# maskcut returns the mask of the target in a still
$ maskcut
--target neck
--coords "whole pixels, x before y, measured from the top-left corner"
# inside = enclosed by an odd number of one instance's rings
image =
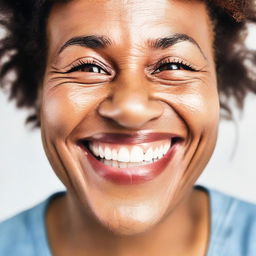
[[[69,194],[53,202],[49,208],[47,216],[48,235],[51,247],[54,255],[85,255],[80,252],[88,252],[88,255],[101,256],[111,255],[119,256],[134,255],[132,256],[143,255],[146,251],[148,255],[195,255],[199,256],[205,254],[209,231],[208,214],[208,202],[207,195],[203,192],[191,189],[176,208],[171,212],[159,223],[155,227],[140,234],[128,236],[117,235],[102,226],[90,215],[85,213],[79,207],[75,199]]]

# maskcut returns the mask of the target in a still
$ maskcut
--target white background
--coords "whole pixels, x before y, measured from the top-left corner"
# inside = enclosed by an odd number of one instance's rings
[[[8,217],[39,202],[55,191],[63,190],[64,188],[53,173],[44,154],[41,144],[40,134],[38,130],[31,131],[29,127],[25,127],[24,122],[27,112],[16,109],[13,103],[7,102],[7,96],[0,92],[0,220]],[[199,180],[199,183],[213,187],[230,194],[256,203],[256,96],[250,94],[247,99],[245,108],[243,114],[236,113],[236,118],[234,122],[222,121],[220,127],[219,138],[215,152],[208,166]],[[256,29],[253,28],[247,42],[248,46],[256,48]]]

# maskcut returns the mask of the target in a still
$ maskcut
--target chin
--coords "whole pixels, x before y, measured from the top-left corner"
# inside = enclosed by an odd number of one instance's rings
[[[140,234],[145,232],[149,230],[154,226],[155,226],[158,221],[161,217],[159,216],[157,217],[153,209],[148,209],[148,207],[139,206],[137,207],[122,207],[117,209],[113,209],[112,215],[104,216],[101,214],[97,217],[101,225],[102,225],[108,230],[112,233],[121,236],[132,236]]]

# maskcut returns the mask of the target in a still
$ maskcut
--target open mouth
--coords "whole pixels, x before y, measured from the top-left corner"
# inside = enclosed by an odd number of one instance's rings
[[[179,138],[174,138],[169,140],[156,141],[148,143],[144,143],[135,145],[127,145],[106,143],[91,141],[82,141],[83,146],[87,148],[94,157],[106,165],[118,168],[126,168],[133,167],[150,164],[159,160],[165,156],[174,144],[176,144]]]
[[[160,174],[171,159],[177,144],[183,140],[179,137],[175,136],[161,136],[154,139],[153,138],[147,139],[144,135],[143,139],[132,138],[132,139],[125,137],[119,137],[108,135],[106,137],[102,137],[83,139],[79,140],[79,144],[86,153],[88,159],[96,173],[103,177],[115,182],[125,184],[130,184],[139,183],[150,180]]]

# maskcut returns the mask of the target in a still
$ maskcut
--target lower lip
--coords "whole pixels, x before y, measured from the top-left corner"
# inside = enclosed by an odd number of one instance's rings
[[[152,180],[158,176],[164,171],[168,164],[172,159],[175,152],[175,144],[170,149],[162,158],[155,162],[150,164],[147,164],[135,167],[125,168],[118,168],[106,165],[94,157],[90,151],[85,147],[82,149],[87,153],[86,155],[91,165],[93,170],[100,176],[107,180],[120,185],[124,185],[141,184],[146,182]]]

